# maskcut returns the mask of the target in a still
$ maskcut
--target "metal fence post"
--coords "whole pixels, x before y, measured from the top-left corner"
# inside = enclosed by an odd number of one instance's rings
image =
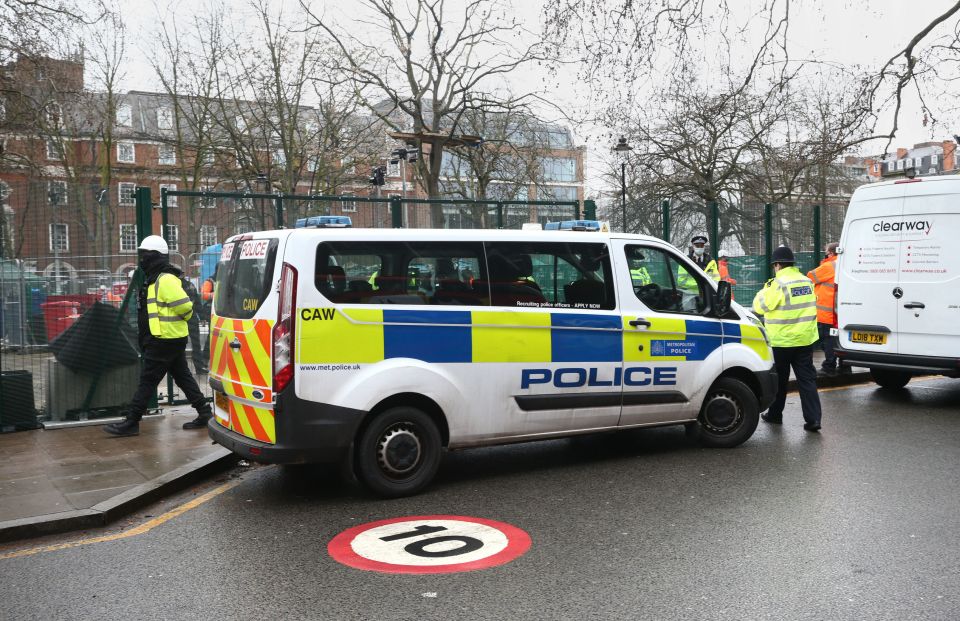
[[[764,242],[766,281],[773,277],[771,262],[773,251],[773,204],[767,203],[764,207]]]
[[[670,232],[671,227],[670,216],[670,201],[666,199],[661,202],[662,222],[662,239],[665,241],[670,242]]]
[[[280,229],[284,228],[283,207],[283,201],[282,194],[278,194],[275,198],[275,228]]]
[[[503,204],[499,200],[496,204],[496,225],[498,229],[503,229]]]
[[[152,229],[152,215],[151,192],[150,187],[137,187],[135,191],[136,214],[137,244],[143,241],[144,238],[153,234]]]
[[[389,201],[391,214],[392,228],[403,228],[404,226],[402,209],[401,198],[397,196],[391,196]]]
[[[719,255],[720,250],[719,229],[719,216],[720,216],[718,203],[715,201],[711,201],[708,203],[709,207],[709,230],[711,249],[712,253],[715,257]]]
[[[584,200],[584,219],[591,220],[595,220],[597,216],[596,215],[596,205],[595,201],[591,200]]]
[[[817,257],[818,257],[822,247],[821,214],[821,205],[813,205],[813,232],[814,254],[814,265],[818,264]]]

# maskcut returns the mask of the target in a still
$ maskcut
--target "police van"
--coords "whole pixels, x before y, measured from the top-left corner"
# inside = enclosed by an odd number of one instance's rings
[[[646,236],[574,231],[402,230],[346,228],[281,230],[232,237],[223,246],[211,323],[210,384],[215,392],[215,418],[208,427],[213,440],[247,459],[270,463],[340,462],[373,492],[390,498],[416,493],[431,481],[446,450],[651,426],[683,425],[707,447],[735,447],[754,433],[760,412],[772,401],[777,383],[765,330],[751,313],[731,301],[729,283],[714,283],[673,246]],[[678,286],[680,275],[692,275],[693,285]]]
[[[960,239],[960,175],[905,179],[861,186],[854,193],[847,211],[838,251],[837,286],[838,357],[846,363],[870,368],[874,380],[882,387],[901,388],[916,374],[942,374],[955,377],[960,376],[960,253],[955,245]]]

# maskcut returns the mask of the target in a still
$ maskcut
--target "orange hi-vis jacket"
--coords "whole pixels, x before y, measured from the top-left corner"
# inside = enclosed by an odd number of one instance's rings
[[[817,268],[808,272],[807,276],[814,284],[814,291],[816,295],[817,322],[832,325],[836,322],[835,306],[836,286],[835,277],[835,266],[836,256],[832,256],[823,260]]]

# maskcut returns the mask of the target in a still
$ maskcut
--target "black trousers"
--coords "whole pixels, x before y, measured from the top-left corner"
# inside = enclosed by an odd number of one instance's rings
[[[775,419],[782,418],[791,366],[796,378],[801,401],[801,406],[805,423],[821,424],[822,411],[816,384],[817,373],[812,360],[812,345],[797,347],[773,347],[774,361],[778,378],[778,389],[777,394],[767,413],[768,417]]]
[[[833,338],[830,334],[831,324],[821,323],[818,322],[817,326],[821,346],[825,356],[824,362],[822,364],[822,368],[835,368],[837,365],[837,358],[834,351],[834,343]]]
[[[178,339],[164,339],[150,338],[144,347],[143,366],[138,385],[129,406],[128,419],[140,420],[146,412],[148,402],[164,376],[169,373],[192,406],[202,415],[208,415],[212,412],[209,404],[189,370],[185,353],[187,337]]]

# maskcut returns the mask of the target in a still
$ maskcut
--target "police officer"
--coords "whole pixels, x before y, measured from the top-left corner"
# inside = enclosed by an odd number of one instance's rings
[[[148,401],[165,374],[169,373],[198,413],[197,419],[183,424],[184,429],[205,428],[212,414],[210,406],[189,370],[185,354],[188,332],[188,322],[193,312],[193,305],[182,286],[180,270],[169,264],[167,243],[159,236],[153,235],[145,238],[139,246],[139,265],[145,275],[145,281],[138,294],[138,317],[139,339],[144,361],[138,386],[130,403],[124,420],[103,427],[107,433],[118,436],[131,436],[139,434],[139,423],[146,410]]]
[[[775,399],[766,413],[760,416],[766,423],[781,424],[791,366],[797,379],[804,421],[804,430],[817,433],[821,428],[821,407],[816,384],[817,374],[812,361],[812,346],[818,341],[816,304],[813,283],[796,268],[793,251],[784,245],[773,250],[772,262],[775,275],[756,295],[753,302],[753,310],[763,317],[769,340],[773,350],[776,370],[778,377],[778,391]]]
[[[717,263],[706,250],[707,237],[702,235],[696,235],[691,240],[691,248],[688,257],[710,277],[715,281],[720,281],[720,275]]]

